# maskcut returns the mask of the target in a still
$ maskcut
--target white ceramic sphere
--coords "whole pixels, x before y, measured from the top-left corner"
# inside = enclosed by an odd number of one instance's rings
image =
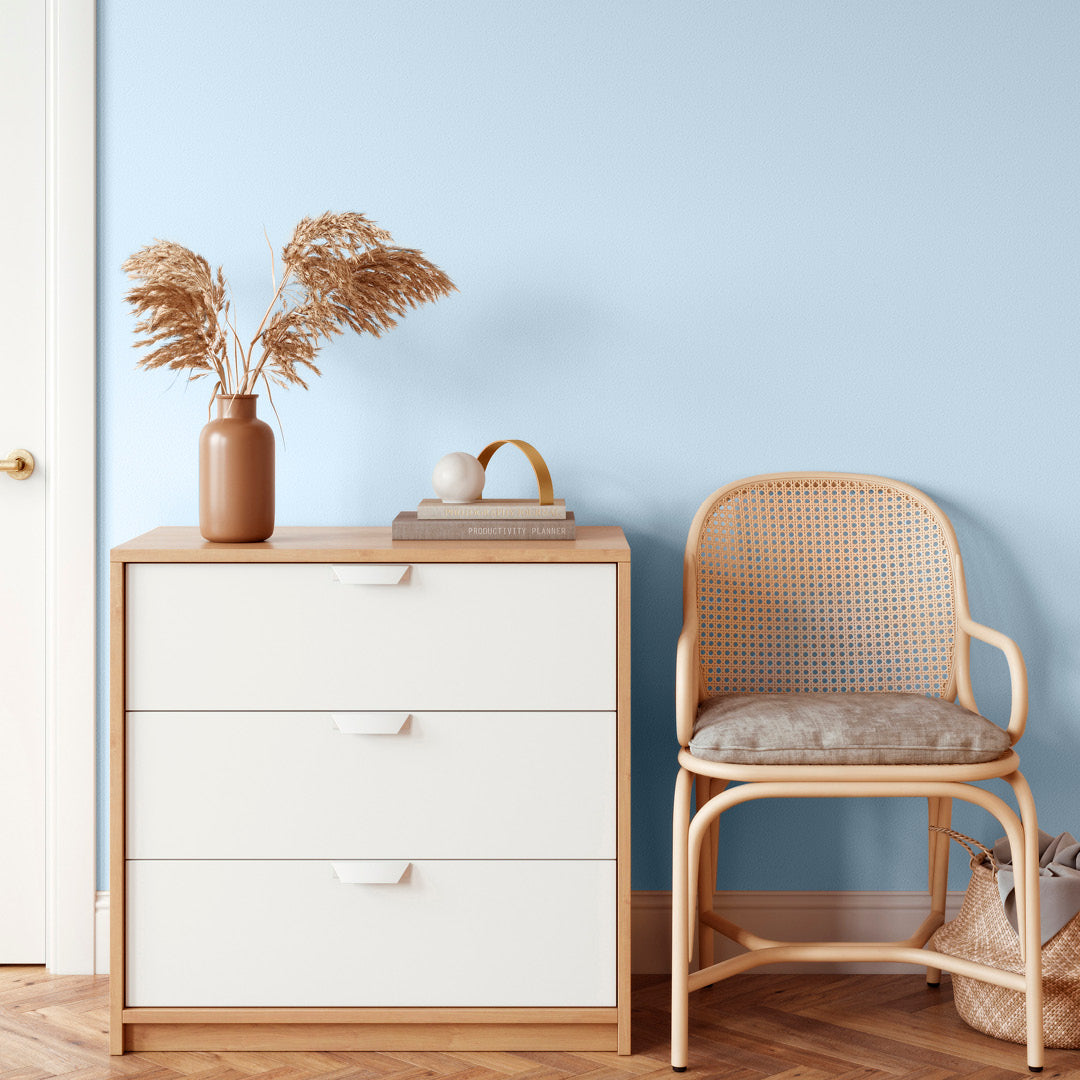
[[[481,497],[486,477],[485,470],[476,457],[464,452],[452,452],[441,458],[435,467],[432,476],[432,485],[437,496],[445,503],[463,503],[475,501]]]

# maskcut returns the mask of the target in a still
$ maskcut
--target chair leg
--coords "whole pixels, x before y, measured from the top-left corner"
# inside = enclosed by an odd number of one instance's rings
[[[688,1057],[689,956],[690,912],[689,881],[689,834],[690,808],[693,774],[681,768],[676,780],[673,813],[672,907],[671,942],[672,946],[671,1063],[674,1072],[686,1071]]]
[[[933,889],[935,862],[935,856],[940,834],[933,831],[933,827],[937,822],[937,817],[940,799],[936,797],[928,797],[928,843],[929,851],[928,874],[928,890],[932,893]]]
[[[930,832],[928,884],[931,902],[931,912],[944,914],[947,895],[947,890],[949,859],[949,839],[939,832]],[[929,824],[945,828],[951,826],[952,800],[946,797],[932,797],[928,799],[929,809]],[[941,973],[939,969],[928,967],[926,971],[927,986],[940,986]]]
[[[1031,792],[1025,778],[1018,772],[1006,778],[1012,787],[1018,803],[1024,838],[1023,865],[1023,923],[1020,929],[1025,946],[1025,964],[1027,1059],[1029,1071],[1042,1072],[1044,1057],[1043,1000],[1041,946],[1039,880],[1039,840],[1036,810]],[[1020,877],[1014,852],[1014,870],[1016,879]]]
[[[715,933],[712,928],[701,922],[701,912],[712,911],[716,872],[715,851],[711,843],[712,829],[701,848],[698,877],[698,916],[696,920],[698,939],[698,967],[704,968],[712,965],[715,961]],[[713,783],[709,777],[698,775],[695,780],[697,796],[695,809],[699,810],[711,799]]]

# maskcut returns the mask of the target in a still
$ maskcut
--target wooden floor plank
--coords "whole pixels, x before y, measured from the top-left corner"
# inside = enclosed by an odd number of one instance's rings
[[[916,1013],[893,1013],[888,1009],[851,1003],[843,1015],[837,1015],[833,1010],[820,1007],[803,1009],[801,1014],[814,1023],[826,1020],[849,1031],[875,1035],[902,1043],[912,1052],[919,1046],[929,1053],[950,1055],[958,1061],[966,1060],[986,1066],[1026,1071],[1026,1052],[1024,1047],[988,1038],[972,1039],[970,1028],[953,1026],[952,1019],[955,1013],[950,1003]]]
[[[948,976],[939,989],[927,990],[923,975],[745,974],[695,993],[691,999],[690,1080],[1016,1080],[1027,1077],[1024,1048],[984,1037],[965,1026],[954,1010]],[[633,1003],[634,1054],[627,1058],[600,1052],[158,1052],[108,1056],[108,981],[107,977],[54,976],[37,967],[0,967],[0,1080],[577,1080],[669,1080],[670,982],[660,975],[636,979]],[[1080,1051],[1048,1050],[1042,1080],[1080,1080]]]

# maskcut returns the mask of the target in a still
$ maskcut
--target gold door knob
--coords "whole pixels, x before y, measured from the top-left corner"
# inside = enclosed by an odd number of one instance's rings
[[[6,458],[0,460],[0,471],[7,473],[10,478],[19,480],[26,479],[33,473],[35,466],[34,458],[30,452],[24,449],[17,449],[10,452]]]

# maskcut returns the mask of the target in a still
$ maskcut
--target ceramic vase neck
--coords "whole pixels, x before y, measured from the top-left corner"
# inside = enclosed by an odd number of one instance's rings
[[[220,394],[216,397],[217,407],[217,419],[256,419],[256,403],[258,395],[252,394]]]

